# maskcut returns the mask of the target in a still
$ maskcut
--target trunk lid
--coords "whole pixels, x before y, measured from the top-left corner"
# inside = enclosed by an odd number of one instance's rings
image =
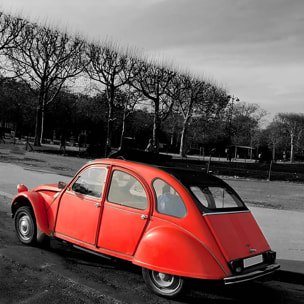
[[[231,213],[206,214],[204,217],[216,241],[227,261],[256,255],[271,249],[262,232],[250,211],[245,212]]]

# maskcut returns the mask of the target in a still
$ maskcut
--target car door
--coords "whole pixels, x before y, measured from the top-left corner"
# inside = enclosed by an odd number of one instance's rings
[[[148,221],[150,209],[150,205],[148,191],[142,182],[132,173],[126,170],[114,168],[111,178],[107,197],[104,204],[100,227],[97,243],[97,247],[122,254],[126,256],[133,256],[139,241],[143,233]]]
[[[94,166],[85,169],[79,173],[74,181],[66,190],[60,199],[55,228],[55,235],[59,237],[73,241],[76,240],[79,242],[94,245],[96,242],[96,235],[100,218],[100,214],[102,205],[101,204],[107,176],[108,168],[105,166]]]

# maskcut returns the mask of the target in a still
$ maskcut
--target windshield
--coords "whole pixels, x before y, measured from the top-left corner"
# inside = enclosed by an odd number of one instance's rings
[[[191,191],[201,206],[209,210],[216,211],[233,211],[246,208],[242,202],[238,197],[232,190],[225,188],[221,186],[216,186],[197,185],[193,186],[189,186]]]

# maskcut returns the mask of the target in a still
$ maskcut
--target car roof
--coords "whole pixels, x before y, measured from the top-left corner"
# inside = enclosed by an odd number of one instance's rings
[[[190,168],[184,167],[186,168],[174,167],[158,167],[162,170],[172,175],[182,182],[182,183],[186,185],[197,184],[225,184],[221,179],[217,177],[207,173],[199,169]]]
[[[98,159],[89,163],[91,164],[98,163],[102,163],[112,165],[124,167],[124,168],[142,173],[144,170],[148,170],[150,173],[155,174],[155,178],[160,172],[161,171],[173,176],[183,184],[188,186],[192,184],[205,184],[216,185],[214,184],[228,185],[223,181],[217,177],[207,173],[199,169],[184,167],[164,166],[147,164],[133,161],[107,158],[108,159]]]

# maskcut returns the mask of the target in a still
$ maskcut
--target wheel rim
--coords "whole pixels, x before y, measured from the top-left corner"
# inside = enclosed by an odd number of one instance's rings
[[[24,213],[24,214],[21,215],[18,222],[18,233],[20,237],[23,241],[29,241],[33,237],[34,231],[34,226],[32,220],[29,215]]]
[[[152,273],[152,277],[154,281],[158,286],[162,288],[166,288],[172,285],[172,284],[174,280],[174,276],[167,274],[159,272],[153,271]]]
[[[181,281],[179,277],[172,275],[160,272],[152,271],[151,274],[151,278],[155,286],[163,292],[167,293],[171,293],[179,289],[181,284]]]

